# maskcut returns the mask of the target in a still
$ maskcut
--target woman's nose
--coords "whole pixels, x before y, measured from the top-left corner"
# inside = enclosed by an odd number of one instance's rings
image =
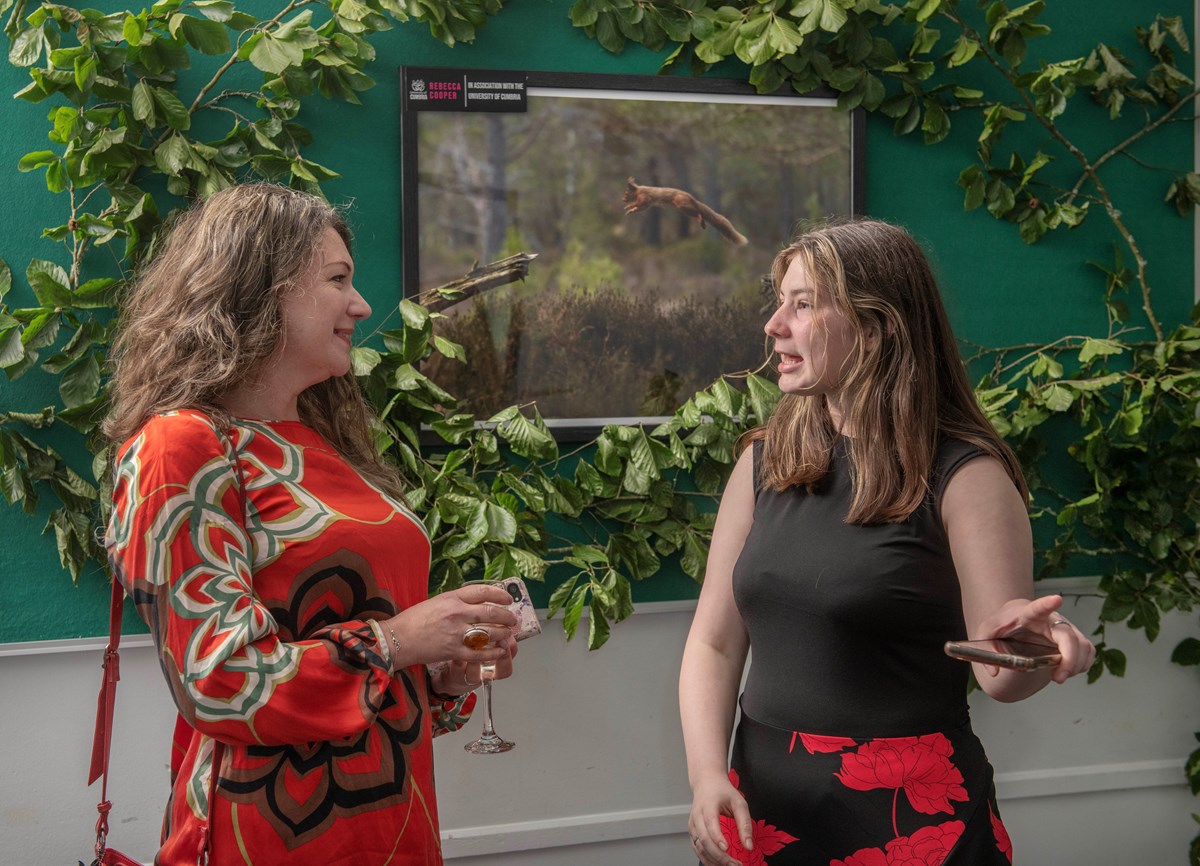
[[[354,319],[365,319],[369,317],[372,311],[371,307],[364,297],[363,297],[356,289],[348,311]]]
[[[782,326],[781,308],[776,310],[774,314],[768,319],[764,326],[764,330],[767,335],[773,337],[781,335],[783,329]]]

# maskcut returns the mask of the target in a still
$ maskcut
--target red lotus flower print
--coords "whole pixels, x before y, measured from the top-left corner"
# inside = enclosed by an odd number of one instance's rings
[[[794,731],[789,748],[791,754],[798,736],[804,748],[811,754],[824,753],[835,753],[847,748],[853,748],[857,742],[851,738],[815,735]]]
[[[797,839],[772,825],[767,824],[762,819],[752,823],[752,833],[753,849],[748,851],[743,846],[734,820],[726,815],[719,818],[722,832],[728,846],[728,854],[747,866],[766,866],[766,858]],[[729,778],[734,787],[738,788],[739,776],[735,770],[730,769]]]
[[[855,790],[866,791],[880,788],[904,790],[912,807],[923,814],[954,813],[950,800],[963,801],[968,800],[961,773],[949,759],[954,750],[950,742],[941,732],[918,737],[886,738],[869,741],[852,753],[843,754],[841,771],[833,774],[846,786]]]
[[[747,866],[766,866],[768,857],[777,852],[797,838],[761,820],[753,822],[752,829],[753,849],[748,851],[743,847],[734,819],[727,816],[720,816],[720,822],[722,833],[728,846],[727,854]]]
[[[1000,818],[993,811],[989,802],[989,813],[994,836],[998,850],[1006,856],[1010,865],[1013,861],[1013,852],[1011,840],[1005,826]]]
[[[844,860],[832,860],[829,866],[941,866],[964,832],[965,824],[961,821],[950,821],[937,826],[927,826],[921,828],[908,837],[899,837],[887,843],[883,851],[877,848],[861,849]]]

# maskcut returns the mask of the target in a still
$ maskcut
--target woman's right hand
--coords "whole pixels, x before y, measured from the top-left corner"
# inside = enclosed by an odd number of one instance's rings
[[[393,636],[401,644],[399,653],[391,646],[392,665],[396,669],[412,665],[453,660],[478,663],[494,663],[508,656],[507,642],[518,622],[517,616],[507,608],[513,601],[503,587],[477,584],[445,592],[411,607],[380,623],[389,639]],[[464,633],[474,626],[485,628],[489,634],[489,641],[483,649],[471,649],[463,644]]]
[[[741,846],[746,852],[753,849],[752,822],[748,807],[742,794],[735,788],[726,775],[715,775],[693,786],[693,801],[689,817],[688,827],[694,850],[705,866],[740,866],[741,862],[728,854],[729,846],[722,832],[720,821],[722,815],[732,818],[737,828]]]

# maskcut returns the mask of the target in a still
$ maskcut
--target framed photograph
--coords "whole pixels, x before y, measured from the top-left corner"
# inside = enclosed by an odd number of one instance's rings
[[[762,327],[774,308],[769,272],[773,257],[803,222],[861,213],[865,190],[862,114],[836,111],[834,97],[758,96],[746,83],[719,79],[403,67],[401,71],[403,292],[441,311],[436,333],[464,347],[467,363],[435,356],[423,370],[481,420],[512,404],[535,406],[560,437],[592,436],[605,423],[657,423],[720,375],[762,369],[767,355]],[[453,287],[456,303],[437,298],[437,287]]]

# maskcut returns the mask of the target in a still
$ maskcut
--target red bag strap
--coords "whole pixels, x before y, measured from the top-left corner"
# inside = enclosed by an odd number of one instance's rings
[[[117,683],[120,678],[118,648],[121,636],[125,590],[114,576],[110,604],[109,638],[102,661],[102,678],[97,703],[97,710],[88,782],[88,787],[101,778],[101,794],[97,808],[99,815],[96,826],[96,860],[103,863],[108,829],[108,815],[113,805],[107,798],[107,779],[111,745]],[[199,862],[207,862],[208,844],[208,827],[211,822],[211,811],[214,807],[218,773],[223,752],[223,744],[215,739],[210,779],[209,820],[205,823]],[[218,434],[230,452],[231,462],[236,475],[240,495],[245,498],[245,482],[234,446],[226,433],[218,429]]]
[[[108,814],[113,805],[107,798],[107,780],[117,682],[120,678],[118,649],[122,624],[124,589],[118,580],[113,578],[110,606],[109,640],[103,656],[102,677],[97,703],[97,711],[88,783],[89,787],[98,778],[102,779],[101,795],[97,808],[99,815],[96,826],[97,840],[96,847],[97,859],[101,859],[105,848],[108,829]]]

